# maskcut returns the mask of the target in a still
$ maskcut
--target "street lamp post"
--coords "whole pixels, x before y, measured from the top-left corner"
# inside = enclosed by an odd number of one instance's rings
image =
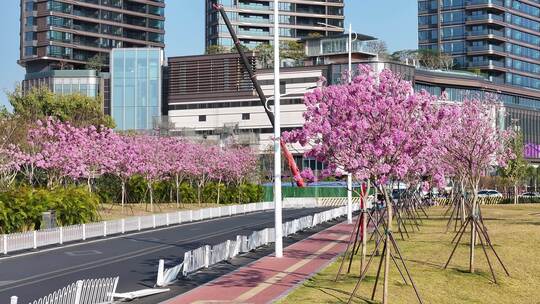
[[[274,0],[274,118],[274,192],[275,214],[275,257],[279,258],[283,257],[283,243],[282,239],[283,235],[282,228],[282,196],[281,173],[281,151],[280,142],[281,138],[280,113],[280,56],[279,33],[279,0]]]
[[[352,174],[347,172],[347,222],[352,225]],[[352,24],[349,24],[348,39],[348,83],[352,83],[352,41],[353,43],[352,34]],[[320,22],[317,24],[323,25],[328,27],[339,28],[339,27]]]

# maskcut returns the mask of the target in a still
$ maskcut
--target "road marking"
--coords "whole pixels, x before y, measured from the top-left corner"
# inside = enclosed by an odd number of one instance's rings
[[[271,221],[263,222],[251,225],[238,227],[230,230],[195,236],[191,238],[181,240],[174,243],[174,245],[161,245],[150,247],[113,257],[105,258],[100,260],[96,260],[82,264],[52,271],[47,273],[43,273],[18,280],[12,281],[12,283],[17,283],[32,280],[32,281],[7,288],[0,289],[0,292],[4,292],[14,288],[16,288],[63,276],[81,271],[99,267],[131,259],[137,257],[167,249],[173,248],[184,242],[190,242],[204,238],[209,238],[218,236],[247,228],[270,224],[274,222],[273,220]],[[203,222],[196,222],[195,224],[199,224]],[[291,216],[291,218],[296,218],[296,216]],[[298,212],[302,214],[305,212]],[[45,277],[41,279],[37,278]]]
[[[161,239],[154,237],[145,237],[141,238],[127,238],[131,241],[136,242],[155,242],[162,241]]]
[[[257,286],[244,293],[235,299],[233,302],[244,302],[276,284],[277,283],[285,278],[289,274],[294,272],[329,250],[338,244],[335,241],[321,248],[317,252],[313,253],[281,272],[275,275],[263,282],[258,284]],[[336,239],[336,241],[342,241],[346,239],[348,235],[344,235]]]
[[[93,255],[97,255],[104,254],[100,251],[96,250],[86,250],[84,251],[75,251],[65,252],[66,255],[73,256],[82,256]]]

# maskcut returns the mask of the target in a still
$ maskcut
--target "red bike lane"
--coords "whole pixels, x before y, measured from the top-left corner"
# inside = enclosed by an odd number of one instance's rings
[[[283,258],[278,259],[273,256],[268,256],[261,259],[179,296],[164,302],[166,304],[201,303],[270,303],[284,296],[298,285],[318,272],[346,250],[346,246],[353,228],[353,224],[340,223],[315,234],[304,240],[300,241],[285,248]]]

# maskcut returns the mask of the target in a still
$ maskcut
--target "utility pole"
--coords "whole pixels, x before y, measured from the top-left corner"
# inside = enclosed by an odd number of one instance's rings
[[[274,0],[274,192],[275,214],[275,255],[277,259],[283,257],[283,249],[282,214],[282,192],[281,169],[281,149],[280,142],[281,138],[280,113],[280,55],[279,32],[279,0]]]

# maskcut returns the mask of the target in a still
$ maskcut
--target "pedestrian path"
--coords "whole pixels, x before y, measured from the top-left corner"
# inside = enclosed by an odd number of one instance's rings
[[[249,303],[253,304],[262,303],[270,303],[284,296],[298,285],[332,262],[336,257],[344,252],[351,232],[353,228],[353,224],[340,223],[311,236],[306,239],[291,245],[284,249],[284,258],[278,259],[273,256],[268,256],[179,296],[163,303],[172,304],[195,303],[199,304],[208,303]]]

